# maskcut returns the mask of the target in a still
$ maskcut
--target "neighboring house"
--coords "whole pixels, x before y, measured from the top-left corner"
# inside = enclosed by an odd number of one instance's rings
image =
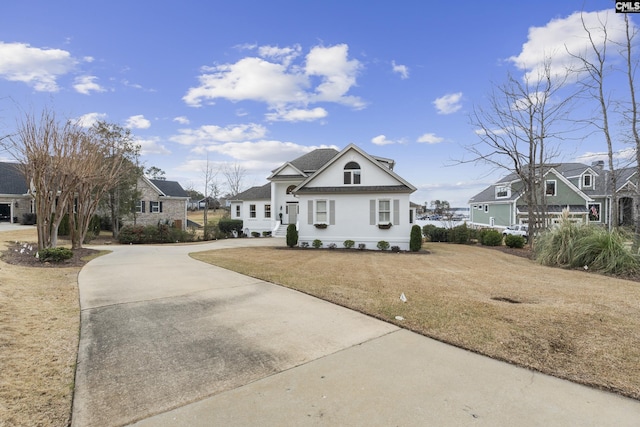
[[[20,165],[16,163],[0,162],[0,221],[7,221],[13,223],[21,222],[23,214],[33,212],[33,198],[29,193],[29,187]]]
[[[611,197],[613,193],[610,187],[609,171],[604,170],[604,162],[598,161],[589,166],[581,163],[561,163],[550,166],[544,177],[544,185],[548,225],[557,224],[560,220],[563,210],[567,210],[573,221],[585,223],[611,225]],[[510,174],[473,197],[469,201],[471,223],[478,226],[503,227],[513,224],[528,224],[528,211],[523,193],[523,184],[516,174]],[[638,181],[635,168],[617,169],[617,186],[615,190],[618,196],[619,214],[617,221],[619,225],[629,225],[633,223],[636,192]]]
[[[306,242],[310,244],[316,239],[322,240],[324,248],[333,243],[342,248],[344,240],[352,240],[357,244],[364,244],[369,249],[375,249],[379,241],[387,241],[392,246],[398,246],[403,250],[409,250],[410,229],[416,214],[411,207],[409,197],[417,189],[395,173],[393,160],[371,156],[352,143],[340,152],[333,149],[318,149],[280,166],[268,178],[269,184],[249,189],[231,200],[231,218],[243,219],[246,232],[272,231],[275,235],[289,224],[297,225],[300,243]]]
[[[156,225],[160,223],[166,223],[171,224],[177,228],[185,230],[187,222],[187,203],[189,199],[188,195],[178,182],[173,181],[150,179],[143,176],[138,181],[137,189],[140,194],[140,198],[137,202],[134,213],[130,217],[123,220],[123,224],[150,225]]]

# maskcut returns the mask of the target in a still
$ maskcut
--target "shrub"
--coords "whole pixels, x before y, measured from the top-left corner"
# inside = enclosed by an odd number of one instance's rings
[[[358,245],[358,249],[361,250],[365,250],[366,248],[366,244],[362,243],[359,243]]]
[[[638,273],[640,269],[640,259],[628,249],[626,243],[630,238],[623,233],[618,231],[610,232],[604,228],[585,226],[579,226],[571,222],[565,214],[559,227],[544,233],[537,239],[535,248],[536,252],[536,259],[541,263],[546,265],[572,268],[581,267],[586,267],[592,270],[607,274],[625,275]]]
[[[449,230],[445,228],[439,227],[432,227],[434,228],[430,228],[428,237],[431,242],[448,242],[449,240]]]
[[[263,231],[262,234],[263,237],[270,237],[272,236],[272,232],[270,231]]]
[[[421,229],[419,225],[413,225],[411,229],[410,238],[410,250],[414,252],[416,252],[420,250],[422,246],[422,234]]]
[[[118,239],[119,243],[124,244],[138,244],[143,242],[144,230],[144,226],[134,226],[128,225],[122,227],[118,235]]]
[[[45,262],[60,262],[72,258],[73,253],[70,249],[62,247],[56,247],[54,248],[46,248],[38,251],[38,257],[40,261]]]
[[[400,248],[401,247],[393,245],[395,246],[391,246],[391,251],[395,253],[399,253],[400,252]]]
[[[522,236],[509,234],[504,237],[504,241],[505,245],[511,248],[523,248],[525,244],[525,238]]]
[[[301,248],[308,248],[309,246],[309,242],[308,242],[304,241],[306,242],[301,242],[300,245]]]
[[[328,246],[329,249],[336,249],[337,247],[338,246],[334,243],[330,243]]]
[[[317,239],[316,239],[312,242],[312,246],[317,249],[322,247],[323,244],[321,240]]]
[[[218,227],[221,232],[230,234],[236,231],[238,235],[243,235],[243,220],[234,219],[226,218],[221,218],[218,222]]]
[[[293,247],[298,243],[298,232],[295,224],[289,224],[287,227],[286,238],[286,242],[287,246],[292,248]]]
[[[453,243],[462,244],[468,244],[470,240],[470,229],[468,228],[466,222],[462,224],[457,226],[453,228],[449,231],[448,240]]]
[[[480,244],[487,246],[501,246],[503,238],[502,234],[498,231],[493,229],[483,230],[480,234]]]
[[[431,235],[433,230],[436,228],[438,228],[433,224],[427,224],[422,227],[422,233],[424,237],[429,238],[430,238]]]
[[[343,244],[343,245],[346,249],[350,249],[354,247],[355,243],[353,240],[345,240]]]
[[[151,225],[147,226],[131,226],[129,225],[122,227],[118,235],[118,241],[122,244],[160,243],[167,243],[193,241],[194,235],[186,231],[172,227],[166,224],[159,224],[155,226]]]
[[[251,231],[251,236],[255,238],[261,237],[259,236],[262,235],[258,232],[256,231],[253,231],[252,233]]]
[[[390,246],[389,242],[382,240],[377,243],[377,248],[382,251],[388,250]]]
[[[35,213],[24,213],[22,217],[22,225],[35,225],[36,223],[37,218]]]

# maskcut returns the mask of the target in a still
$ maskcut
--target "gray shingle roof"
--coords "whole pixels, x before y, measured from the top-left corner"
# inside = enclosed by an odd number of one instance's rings
[[[27,181],[21,169],[19,164],[16,163],[0,162],[0,194],[10,194],[23,195],[28,192],[28,186]]]
[[[177,181],[158,180],[154,179],[148,180],[155,185],[165,196],[174,197],[183,197],[187,198],[189,197],[185,190],[181,186]]]
[[[290,162],[294,166],[301,171],[306,172],[315,172],[339,153],[336,149],[328,148],[326,149],[317,149],[306,154]]]
[[[250,188],[234,197],[233,200],[256,200],[271,199],[271,184],[269,183],[262,186],[257,186]]]

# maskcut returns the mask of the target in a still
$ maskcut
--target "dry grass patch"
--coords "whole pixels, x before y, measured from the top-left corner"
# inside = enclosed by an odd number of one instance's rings
[[[219,250],[194,254],[194,258],[308,293],[399,325],[433,338],[483,354],[573,381],[609,390],[640,400],[640,283],[577,271],[568,271],[541,266],[530,260],[480,247],[444,244],[429,244],[430,254],[399,254],[372,252],[325,250],[291,250],[280,248],[250,248]],[[398,298],[403,292],[408,300],[405,304]],[[402,316],[405,320],[397,321],[395,316]]]
[[[69,422],[72,400],[79,331],[79,309],[77,283],[79,267],[61,268],[39,268],[10,265],[0,260],[0,367],[2,374],[0,378],[0,426],[66,426]],[[35,228],[0,234],[0,251],[5,250],[10,242],[21,241],[36,242]]]

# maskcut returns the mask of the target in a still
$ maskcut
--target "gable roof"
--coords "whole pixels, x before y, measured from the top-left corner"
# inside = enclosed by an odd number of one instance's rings
[[[316,149],[282,165],[276,169],[273,170],[271,175],[267,179],[271,180],[273,178],[277,176],[284,177],[293,177],[304,178],[314,173],[339,153],[338,151],[332,148],[325,148],[323,149]],[[296,174],[279,174],[288,167],[293,168]]]
[[[382,163],[378,160],[365,152],[355,144],[350,144],[328,161],[312,175],[307,178],[293,190],[294,194],[298,192],[351,192],[355,191],[362,192],[412,192],[416,190],[414,186],[395,173],[392,169],[389,168],[387,162]],[[399,185],[387,186],[361,186],[339,187],[320,187],[312,188],[308,186],[313,180],[316,177],[351,150],[358,152],[363,157],[381,170],[395,179]]]
[[[260,200],[269,199],[271,198],[271,185],[272,184],[268,183],[262,186],[256,186],[252,187],[245,191],[235,196],[232,200],[235,201]]]
[[[28,193],[29,188],[25,177],[21,168],[21,165],[17,163],[0,162],[0,194],[9,195],[24,195]]]
[[[156,188],[161,196],[172,197],[185,198],[189,198],[189,196],[185,190],[181,186],[177,181],[170,181],[164,180],[150,179],[143,177],[145,179]]]

